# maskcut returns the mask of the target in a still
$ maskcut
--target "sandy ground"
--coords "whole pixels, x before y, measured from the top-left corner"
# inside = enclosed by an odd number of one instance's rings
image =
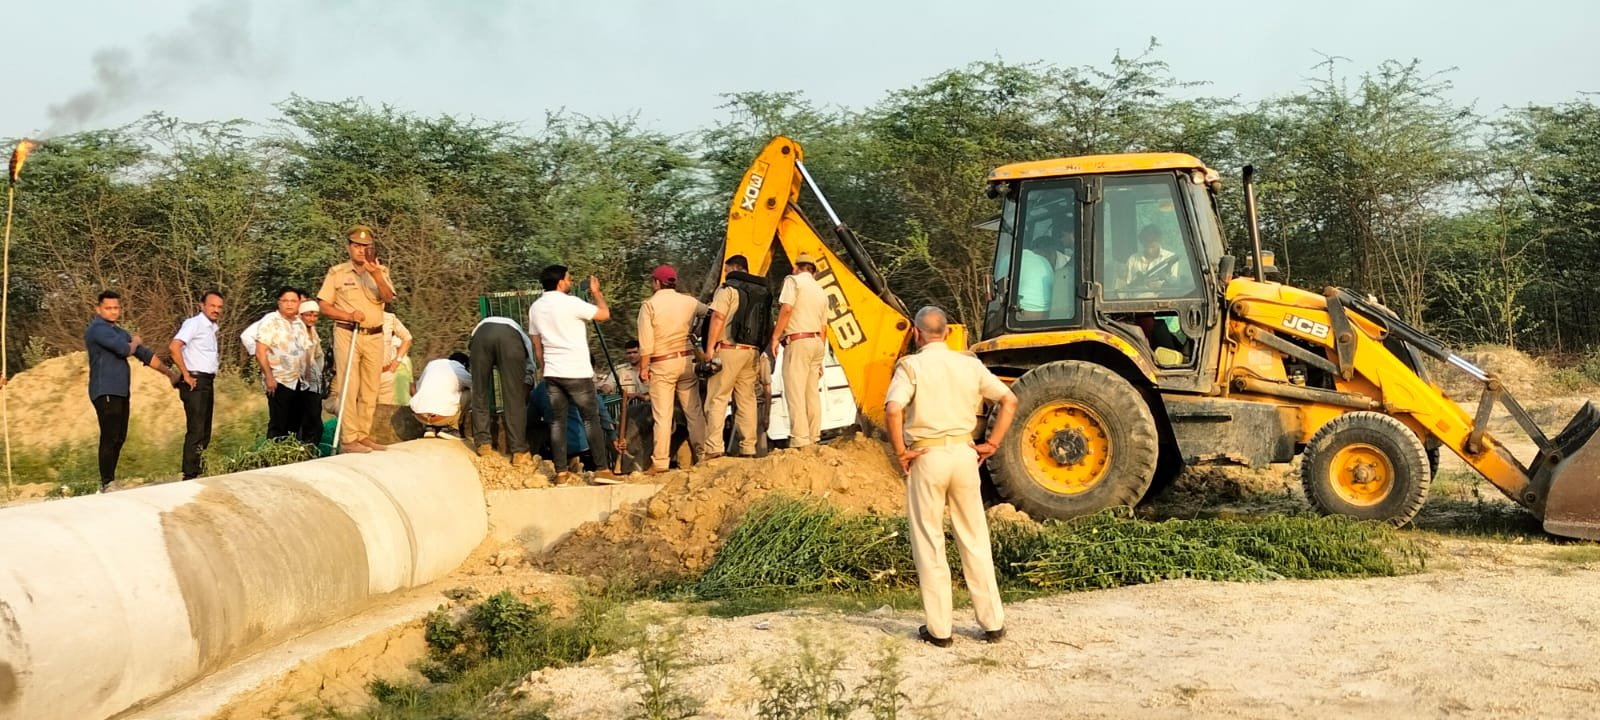
[[[907,695],[931,706],[920,716],[947,718],[1191,718],[1577,717],[1591,713],[1600,690],[1600,637],[1595,636],[1600,555],[1593,547],[1512,546],[1453,541],[1437,550],[1435,571],[1403,578],[1252,584],[1181,581],[1037,599],[1008,606],[1007,641],[992,647],[970,637],[977,631],[969,617],[959,616],[955,648],[940,650],[912,640],[920,615],[886,610],[864,615],[795,611],[732,619],[692,617],[685,620],[691,668],[681,682],[707,702],[703,718],[751,718],[758,693],[751,668],[793,651],[795,637],[802,633],[846,651],[846,685],[858,685],[879,645],[890,642],[904,657]],[[557,718],[613,718],[627,715],[636,696],[625,688],[634,661],[622,654],[577,667],[536,672],[521,687],[530,698],[551,700]]]

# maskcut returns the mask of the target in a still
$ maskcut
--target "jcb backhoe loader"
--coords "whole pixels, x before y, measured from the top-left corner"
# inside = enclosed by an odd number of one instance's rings
[[[991,298],[973,351],[1020,397],[1017,426],[988,465],[998,495],[1036,517],[1064,518],[1140,501],[1158,477],[1174,474],[1185,464],[1230,463],[1260,467],[1302,455],[1302,484],[1311,503],[1322,512],[1405,524],[1421,509],[1442,447],[1446,446],[1513,500],[1532,511],[1552,534],[1600,540],[1600,446],[1592,445],[1600,413],[1589,403],[1557,435],[1548,437],[1498,381],[1368,297],[1333,287],[1319,294],[1269,281],[1270,254],[1261,251],[1250,168],[1244,174],[1251,277],[1235,277],[1216,208],[1221,178],[1195,158],[1171,152],[1062,158],[1001,166],[988,176],[987,193],[998,201]],[[867,420],[878,422],[894,361],[906,349],[910,315],[808,176],[799,144],[781,136],[771,141],[748,170],[731,206],[724,255],[744,254],[757,274],[779,271],[801,251],[822,257],[818,279],[830,293],[830,340]],[[1475,414],[1466,412],[1428,379],[1421,359],[1426,354],[1477,380],[1483,388]],[[1486,429],[1495,406],[1504,407],[1539,449],[1531,464],[1523,465]],[[855,271],[829,249],[798,209],[800,185],[811,185]]]

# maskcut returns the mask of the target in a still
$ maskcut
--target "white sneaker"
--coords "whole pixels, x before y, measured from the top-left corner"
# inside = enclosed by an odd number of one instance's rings
[[[432,430],[425,430],[421,437],[424,438],[436,437],[436,432]]]
[[[462,439],[454,430],[446,429],[442,429],[437,431],[436,432],[436,437],[446,438],[456,440]]]

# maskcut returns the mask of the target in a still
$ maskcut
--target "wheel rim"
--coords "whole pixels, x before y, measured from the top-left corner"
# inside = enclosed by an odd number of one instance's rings
[[[1112,451],[1107,424],[1093,409],[1072,401],[1055,401],[1044,405],[1030,413],[1023,427],[1021,446],[1024,464],[1030,477],[1039,485],[1055,493],[1070,495],[1086,492],[1099,484],[1105,477],[1110,466]]]
[[[1382,502],[1393,490],[1395,483],[1395,470],[1393,464],[1385,453],[1375,446],[1364,443],[1355,443],[1336,451],[1331,461],[1330,471],[1333,492],[1344,502],[1359,506],[1370,506]]]

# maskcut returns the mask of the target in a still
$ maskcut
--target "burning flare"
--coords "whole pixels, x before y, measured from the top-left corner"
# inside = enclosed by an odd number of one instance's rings
[[[10,158],[9,172],[10,182],[14,185],[18,179],[23,165],[28,155],[38,145],[37,141],[22,138],[17,144]]]

